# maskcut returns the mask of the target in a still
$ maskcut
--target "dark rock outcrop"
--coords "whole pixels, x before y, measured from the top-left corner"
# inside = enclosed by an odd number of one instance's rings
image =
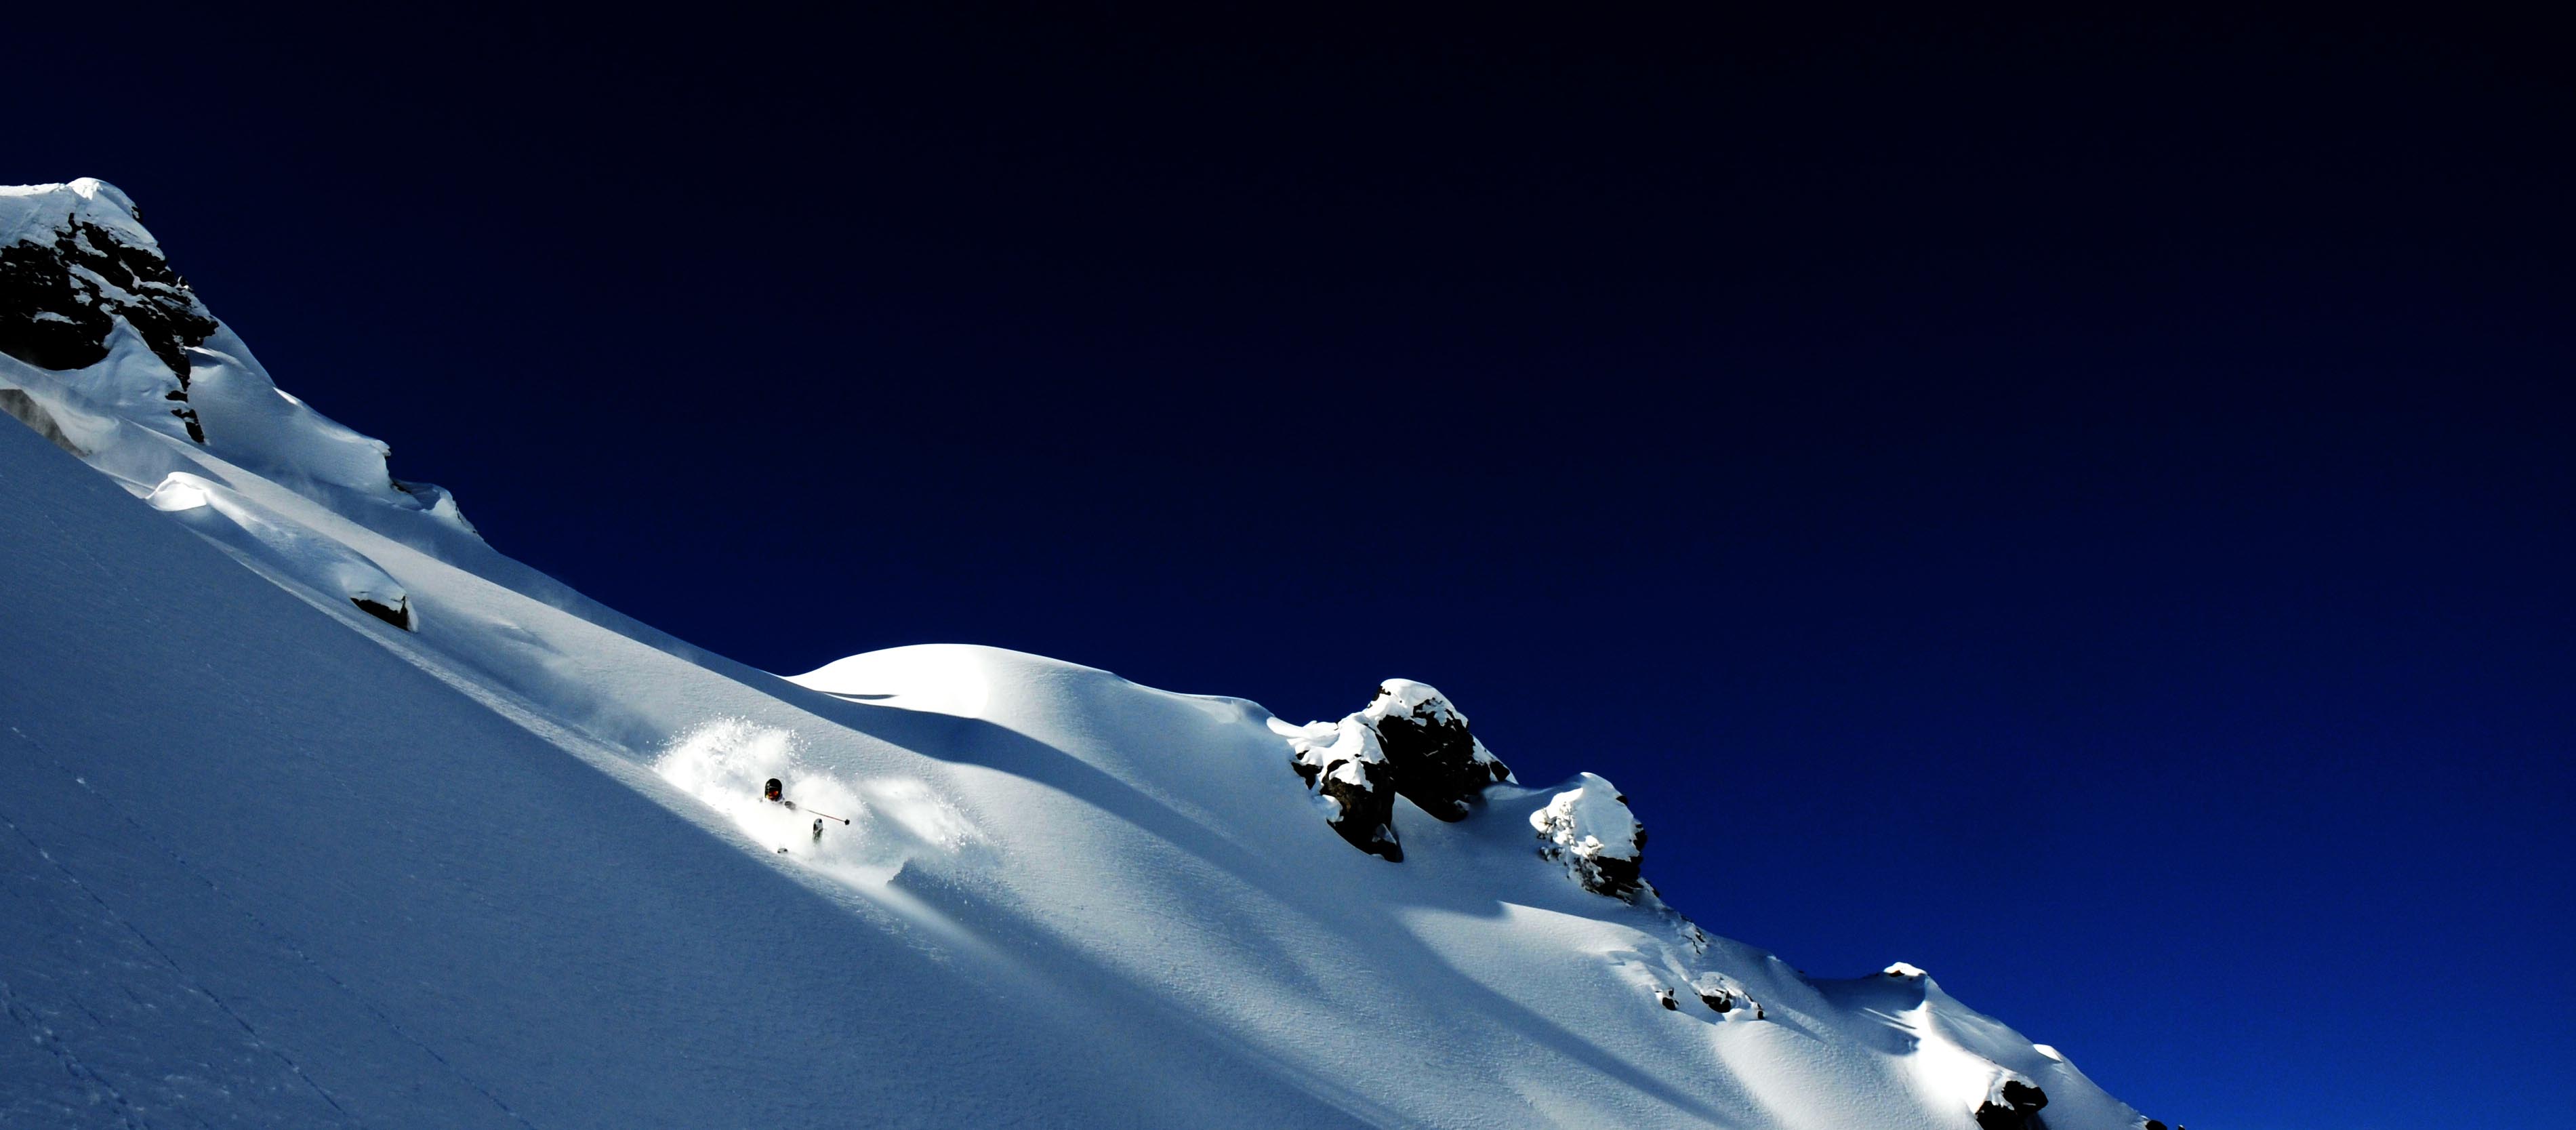
[[[2037,1086],[2015,1079],[2005,1079],[1976,1113],[1975,1118],[1980,1130],[2045,1130],[2045,1124],[2038,1117],[2039,1111],[2047,1105],[2048,1099],[2043,1090]]]
[[[1634,858],[1594,857],[1589,860],[1593,873],[1591,880],[1585,883],[1586,888],[1610,897],[1632,902],[1645,887],[1641,872],[1641,860]],[[1644,839],[1642,827],[1635,841],[1641,845]]]
[[[1490,784],[1512,780],[1509,769],[1473,738],[1466,717],[1434,688],[1408,680],[1385,680],[1370,705],[1336,723],[1316,722],[1294,731],[1282,728],[1291,745],[1292,764],[1311,790],[1329,802],[1331,827],[1353,846],[1395,862],[1403,858],[1393,820],[1393,799],[1399,794],[1446,822],[1465,818]]]
[[[1402,861],[1402,850],[1393,822],[1393,802],[1397,794],[1389,767],[1374,731],[1356,722],[1354,716],[1340,724],[1319,723],[1290,738],[1292,766],[1315,794],[1326,802],[1328,826],[1353,846],[1394,863]]]
[[[156,249],[127,243],[114,230],[74,216],[55,228],[40,231],[0,248],[0,351],[37,367],[55,370],[84,368],[107,358],[115,320],[123,318],[174,376],[174,386],[164,395],[192,438],[202,443],[204,434],[186,397],[191,369],[186,350],[207,340],[218,324]]]
[[[1702,975],[1693,981],[1692,988],[1703,1004],[1713,1012],[1722,1015],[1730,1012],[1737,1006],[1740,989],[1717,974],[1711,973]]]
[[[1376,730],[1399,792],[1434,817],[1451,823],[1467,816],[1487,786],[1512,779],[1510,770],[1472,735],[1467,718],[1433,688],[1406,680],[1389,680],[1381,685],[1369,709],[1363,712]]]

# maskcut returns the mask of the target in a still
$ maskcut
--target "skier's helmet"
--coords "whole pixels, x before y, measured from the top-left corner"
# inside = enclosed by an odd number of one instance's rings
[[[781,798],[783,787],[781,781],[776,778],[771,778],[766,781],[763,791],[764,799],[775,801]]]

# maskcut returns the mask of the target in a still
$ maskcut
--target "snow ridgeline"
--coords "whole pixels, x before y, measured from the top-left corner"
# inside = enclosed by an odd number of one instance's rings
[[[31,1040],[0,1041],[0,1124],[581,1125],[1550,1126],[2127,1130],[2148,1124],[2048,1048],[1957,1002],[1908,965],[1852,980],[1809,978],[1772,953],[1700,931],[1662,906],[1641,874],[1643,830],[1607,780],[1523,789],[1439,691],[1399,679],[1343,720],[1294,727],[1245,699],[1166,693],[1075,664],[987,648],[930,645],[867,653],[786,680],[688,647],[492,551],[437,489],[390,479],[383,447],[288,396],[176,278],[121,192],[83,180],[0,194],[0,407],[33,430],[0,430],[0,566],[18,597],[0,604],[0,650],[32,661],[0,684],[0,900],[0,989]],[[758,799],[773,776],[797,810]]]
[[[0,190],[0,409],[256,569],[323,599],[345,602],[393,626],[413,631],[418,623],[404,590],[382,567],[327,535],[240,494],[234,480],[249,475],[346,509],[345,503],[429,515],[455,534],[476,536],[446,491],[433,485],[397,481],[387,471],[388,446],[334,422],[278,387],[243,342],[211,314],[168,262],[129,198],[105,181],[85,180]]]
[[[218,324],[161,255],[156,240],[141,226],[132,201],[112,185],[88,177],[68,183],[0,189],[0,351],[48,370],[88,369],[110,358],[118,331],[150,352],[158,366],[122,366],[113,373],[115,394],[124,404],[147,398],[192,440],[204,440],[188,394],[192,365],[188,353],[217,332]]]
[[[144,497],[173,472],[199,472],[207,457],[310,495],[369,502],[399,511],[429,513],[457,532],[473,533],[450,496],[435,485],[397,481],[387,472],[388,445],[339,424],[280,389],[243,341],[213,315],[169,264],[129,198],[112,185],[88,177],[66,183],[0,189],[0,408]]]

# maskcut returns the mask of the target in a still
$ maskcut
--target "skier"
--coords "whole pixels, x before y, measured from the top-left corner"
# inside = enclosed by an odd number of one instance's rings
[[[797,809],[795,802],[787,800],[783,797],[783,785],[779,778],[769,778],[765,783],[763,789],[763,799],[767,802],[780,804],[791,811]],[[818,816],[812,822],[811,829],[813,841],[819,841],[823,831],[824,820]]]

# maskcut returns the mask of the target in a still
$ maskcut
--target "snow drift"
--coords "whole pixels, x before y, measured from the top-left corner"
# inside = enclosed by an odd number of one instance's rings
[[[0,194],[0,406],[28,427],[0,426],[0,566],[13,592],[0,606],[0,1030],[0,1124],[347,1126],[917,1125],[2132,1128],[2145,1123],[2055,1052],[1962,1005],[1909,965],[1850,980],[1811,979],[1770,953],[1706,933],[1653,894],[1632,802],[1598,776],[1526,788],[1438,690],[1397,679],[1343,720],[1292,725],[1243,698],[1166,693],[1081,665],[989,648],[930,646],[869,653],[786,679],[707,654],[602,607],[485,546],[444,492],[387,475],[385,448],[287,395],[184,285],[113,186],[81,180]]]

